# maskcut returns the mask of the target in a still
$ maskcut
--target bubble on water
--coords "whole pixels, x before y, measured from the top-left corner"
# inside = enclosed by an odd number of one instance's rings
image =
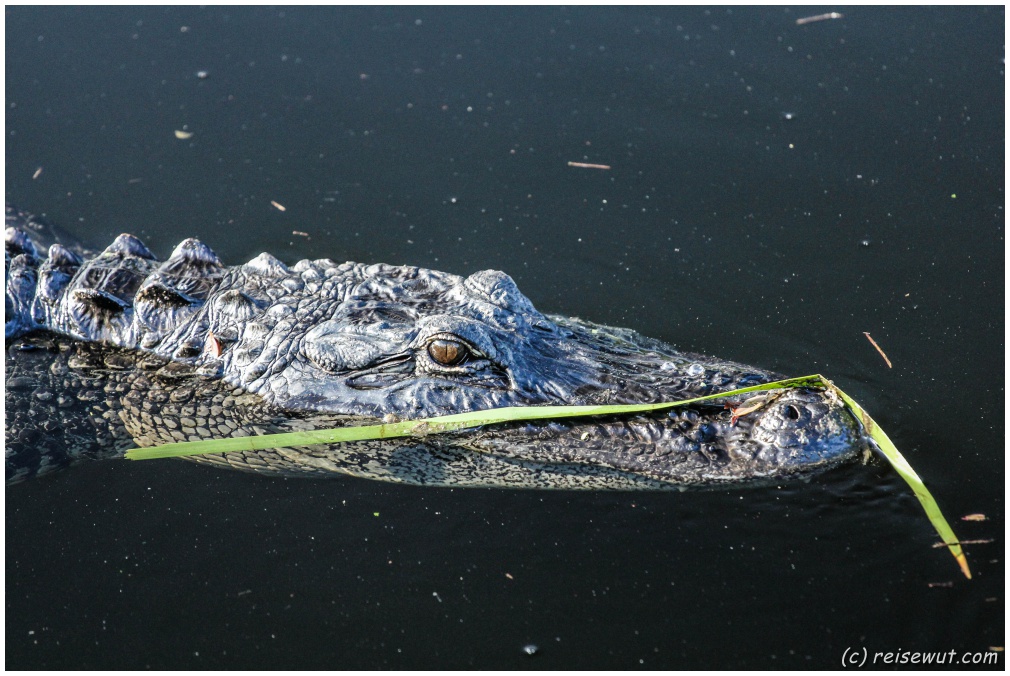
[[[705,370],[701,364],[697,363],[693,363],[687,367],[686,372],[688,376],[695,377],[701,376]]]
[[[524,653],[530,656],[537,654],[539,649],[537,645],[533,644],[526,644],[522,649]]]

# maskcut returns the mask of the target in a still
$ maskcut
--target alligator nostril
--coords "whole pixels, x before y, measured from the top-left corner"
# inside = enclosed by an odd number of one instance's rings
[[[788,418],[792,420],[798,420],[800,417],[800,412],[795,406],[791,405],[787,405],[785,408],[785,413]]]

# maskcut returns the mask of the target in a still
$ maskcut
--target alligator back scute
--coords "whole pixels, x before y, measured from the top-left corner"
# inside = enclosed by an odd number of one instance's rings
[[[225,274],[226,269],[211,249],[196,239],[190,238],[180,243],[170,257],[146,278],[136,296],[135,305],[138,318],[145,328],[157,335],[164,335],[191,320],[196,311],[203,305],[212,294]]]

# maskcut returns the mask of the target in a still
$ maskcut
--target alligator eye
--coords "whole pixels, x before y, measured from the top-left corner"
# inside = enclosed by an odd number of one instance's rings
[[[430,357],[437,363],[446,366],[454,366],[460,364],[470,355],[470,351],[467,346],[460,342],[446,339],[437,339],[430,342],[427,349]]]

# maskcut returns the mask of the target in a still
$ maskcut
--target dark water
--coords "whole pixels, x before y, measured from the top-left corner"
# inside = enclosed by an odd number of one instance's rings
[[[490,267],[508,271],[539,309],[630,327],[676,345],[797,375],[820,371],[835,379],[877,418],[927,482],[962,539],[996,539],[967,549],[976,579],[963,580],[905,485],[882,465],[844,467],[808,482],[745,490],[663,494],[531,492],[404,487],[360,480],[272,480],[174,462],[96,463],[6,490],[6,667],[11,668],[806,668],[839,668],[845,650],[974,652],[1004,645],[1004,10],[842,8],[845,18],[797,26],[794,20],[826,9],[135,9],[6,9],[6,197],[103,246],[122,230],[137,233],[162,256],[184,236],[198,236],[232,264],[266,250],[291,263],[305,256],[415,264],[465,274]],[[869,330],[895,364],[890,371],[861,333]],[[567,167],[567,160],[609,164],[610,171]],[[960,521],[968,513],[985,513],[986,523]]]

